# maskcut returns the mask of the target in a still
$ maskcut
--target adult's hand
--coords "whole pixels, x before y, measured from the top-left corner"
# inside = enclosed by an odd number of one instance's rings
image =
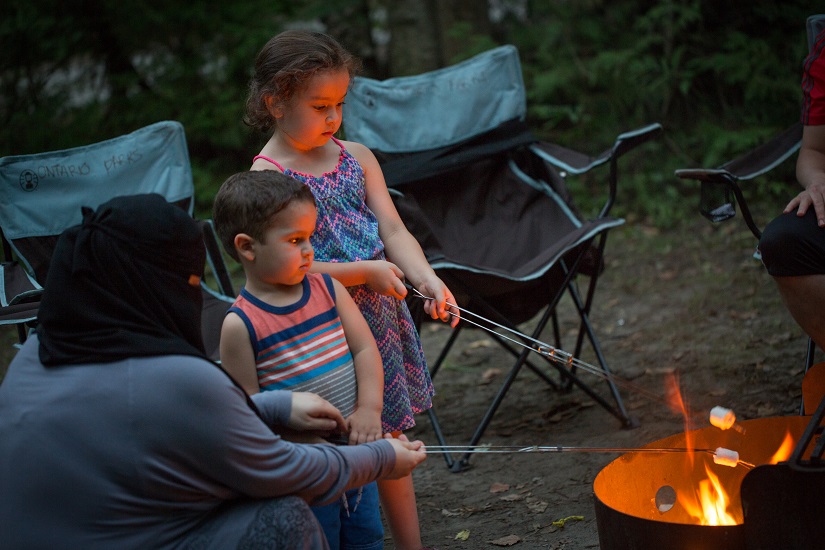
[[[287,426],[294,430],[315,432],[320,435],[328,435],[335,432],[346,432],[346,424],[342,415],[332,404],[315,394],[307,392],[293,392],[292,397],[292,403],[290,415]]]
[[[799,182],[804,188],[784,209],[785,214],[794,210],[798,216],[803,216],[811,207],[815,210],[817,222],[820,227],[825,227],[825,125],[810,126],[806,124],[803,128],[803,134],[796,167],[796,175]]]
[[[785,214],[796,210],[797,216],[803,216],[809,208],[813,207],[816,213],[818,225],[821,227],[825,226],[825,182],[814,182],[790,201],[784,210]]]
[[[393,438],[390,434],[385,434],[384,438],[388,440],[392,445],[394,449],[396,458],[394,468],[385,478],[390,479],[399,479],[405,477],[410,474],[415,467],[426,459],[426,455],[423,442],[418,440],[410,442],[406,436],[402,434],[397,438]]]

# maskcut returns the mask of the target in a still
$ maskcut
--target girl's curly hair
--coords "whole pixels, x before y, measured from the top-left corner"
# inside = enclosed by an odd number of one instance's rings
[[[245,112],[244,121],[247,125],[263,132],[269,132],[277,122],[267,108],[266,99],[271,96],[278,103],[287,102],[316,72],[331,70],[347,70],[351,78],[361,71],[361,61],[351,54],[333,38],[323,33],[306,30],[287,30],[269,40],[256,57],[254,73],[250,82]]]

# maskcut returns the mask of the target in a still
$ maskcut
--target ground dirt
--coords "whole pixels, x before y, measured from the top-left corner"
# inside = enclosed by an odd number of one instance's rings
[[[629,429],[578,388],[566,393],[552,388],[527,369],[521,371],[482,439],[481,444],[632,448],[684,431],[683,418],[653,396],[665,396],[665,380],[672,374],[678,375],[682,395],[691,410],[705,413],[718,404],[733,409],[740,419],[799,414],[806,339],[782,305],[772,280],[753,256],[755,239],[739,220],[715,226],[698,219],[664,232],[633,222],[610,232],[605,269],[598,286],[591,319],[610,370],[627,385],[618,389],[628,413],[639,425]],[[575,550],[600,547],[594,508],[593,479],[618,453],[564,453],[474,454],[467,470],[454,474],[440,455],[431,455],[413,474],[424,544],[444,550],[508,547]],[[481,330],[466,330],[434,380],[436,388],[435,408],[449,444],[466,444],[514,361]],[[450,333],[445,325],[427,323],[421,334],[430,361]],[[576,325],[572,303],[560,303],[561,349],[574,345]],[[408,436],[436,445],[431,424],[424,414]],[[580,377],[610,401],[606,382],[588,373]],[[17,334],[10,328],[2,328],[3,350],[9,350]],[[589,364],[597,364],[591,350],[586,345],[581,359]],[[541,339],[552,344],[552,333],[548,329]],[[3,371],[11,354],[7,352],[0,365]],[[394,548],[388,534],[387,549]]]
[[[606,268],[599,282],[591,318],[610,370],[625,384],[619,389],[626,411],[639,425],[629,429],[578,388],[566,393],[554,390],[526,368],[521,371],[481,440],[481,444],[633,448],[685,431],[684,419],[665,404],[667,378],[677,375],[682,397],[696,417],[703,418],[717,404],[732,409],[740,419],[799,414],[801,386],[807,340],[782,305],[773,282],[753,255],[755,239],[740,220],[714,226],[697,217],[696,222],[665,232],[631,223],[611,233],[607,247]],[[565,452],[561,453],[473,454],[467,470],[453,474],[440,455],[432,455],[413,473],[424,543],[442,549],[468,549],[506,547],[564,549],[599,548],[599,540],[594,508],[593,481],[602,468],[620,455],[616,453]],[[448,443],[466,445],[514,361],[480,329],[463,333],[445,367],[437,373],[435,407]],[[446,327],[427,323],[421,333],[428,359],[434,358],[448,334]],[[575,345],[576,324],[571,302],[561,302],[562,348]],[[424,414],[409,435],[430,444],[437,444],[429,418]],[[580,377],[610,401],[606,382],[584,372]],[[582,360],[595,365],[595,359],[587,345]],[[552,331],[546,330],[544,341],[552,344]]]

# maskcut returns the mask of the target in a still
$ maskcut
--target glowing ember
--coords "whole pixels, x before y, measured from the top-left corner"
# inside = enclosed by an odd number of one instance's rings
[[[706,466],[707,478],[699,481],[696,493],[692,495],[688,494],[679,494],[678,500],[686,512],[700,525],[737,525],[743,522],[736,510],[731,510],[731,499],[715,474]]]

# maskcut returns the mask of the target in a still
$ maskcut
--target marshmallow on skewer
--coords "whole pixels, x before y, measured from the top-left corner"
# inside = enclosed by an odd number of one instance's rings
[[[710,423],[714,426],[719,428],[722,430],[726,430],[732,427],[736,421],[735,413],[730,409],[719,406],[711,408],[710,415]]]
[[[714,463],[725,466],[736,467],[739,462],[739,456],[738,452],[720,447],[716,449],[714,456]]]

